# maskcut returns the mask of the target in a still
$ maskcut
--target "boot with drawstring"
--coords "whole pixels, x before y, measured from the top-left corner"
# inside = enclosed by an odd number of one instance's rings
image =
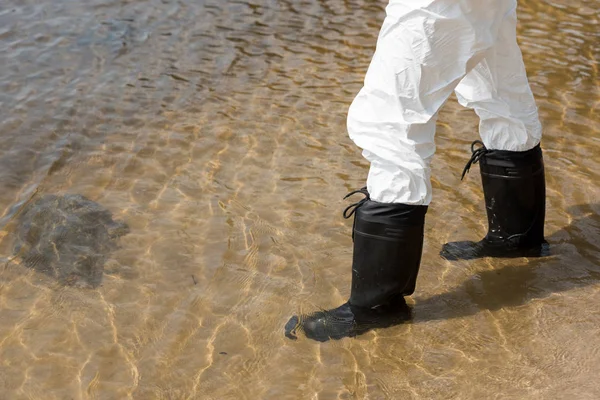
[[[465,241],[453,242],[444,245],[440,254],[444,258],[450,260],[461,260],[485,257],[540,257],[548,254],[548,245],[544,238],[545,202],[545,177],[542,151],[539,144],[531,150],[521,152],[494,150],[488,150],[481,141],[475,141],[471,147],[472,155],[463,172],[461,180],[473,165],[479,162],[488,221],[488,232],[484,239],[478,242]]]
[[[307,315],[293,316],[285,326],[285,335],[295,340],[298,331],[302,331],[308,338],[320,341],[356,336],[372,329],[386,327],[398,324],[410,318],[410,309],[403,298],[414,293],[422,253],[423,243],[424,221],[428,206],[418,206],[381,203],[370,200],[368,191],[364,188],[349,194],[362,193],[367,197],[344,210],[344,218],[351,218],[354,214],[353,237],[352,287],[349,301],[338,308],[320,311]]]

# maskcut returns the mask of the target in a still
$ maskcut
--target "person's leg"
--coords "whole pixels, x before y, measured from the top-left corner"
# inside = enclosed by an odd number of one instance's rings
[[[508,4],[515,0],[391,0],[386,10],[387,15],[378,38],[377,48],[365,78],[364,86],[354,100],[348,114],[348,129],[350,137],[363,151],[363,155],[371,163],[367,184],[372,199],[378,202],[428,205],[431,200],[430,170],[429,165],[435,151],[434,136],[437,113],[464,76],[483,59],[485,54],[493,45]]]
[[[474,110],[480,118],[480,134],[485,147],[490,150],[503,150],[521,152],[532,149],[540,143],[542,130],[534,97],[530,87],[516,35],[517,18],[516,3],[510,13],[506,15],[498,33],[496,44],[486,52],[484,59],[462,79],[455,90],[459,103]]]
[[[489,230],[484,240],[477,242],[454,242],[444,245],[441,255],[448,259],[467,259],[488,256],[504,257],[543,254],[543,231],[545,211],[545,188],[544,171],[540,143],[542,132],[535,101],[529,85],[520,49],[517,43],[516,32],[517,17],[515,3],[513,8],[506,16],[500,28],[496,45],[487,52],[485,57],[460,83],[456,89],[458,100],[462,105],[474,109],[480,118],[480,133],[483,144],[474,154],[473,160],[480,164],[488,218]]]
[[[308,337],[324,340],[358,334],[363,323],[371,327],[379,326],[374,321],[386,314],[385,305],[414,291],[422,251],[424,218],[431,196],[429,163],[435,152],[434,137],[437,113],[464,76],[482,60],[487,50],[493,47],[501,22],[515,0],[391,0],[386,9],[386,17],[379,35],[376,51],[365,78],[364,86],[351,105],[348,115],[348,129],[351,139],[363,150],[363,154],[371,163],[367,183],[366,200],[357,205],[353,230],[354,246],[351,295],[348,303],[336,309],[302,317],[293,316],[286,326],[286,336],[293,337],[296,329],[303,329]]]

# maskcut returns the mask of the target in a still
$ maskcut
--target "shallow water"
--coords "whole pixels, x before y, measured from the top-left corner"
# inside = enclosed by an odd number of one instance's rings
[[[79,0],[2,0],[0,10],[0,399],[482,399],[600,399],[600,200],[600,33],[598,0],[521,0],[519,36],[543,124],[548,190],[547,237],[554,253],[550,258],[448,262],[438,256],[441,245],[449,240],[478,239],[484,232],[483,199],[477,170],[459,182],[470,142],[478,137],[476,116],[451,101],[441,114],[437,138],[438,153],[433,164],[434,201],[427,216],[426,239],[412,322],[355,338],[321,344],[303,339],[291,341],[283,336],[283,326],[293,312],[340,305],[349,295],[350,225],[341,216],[343,194],[364,184],[368,165],[344,132],[346,112],[363,79],[383,16],[384,2],[305,0],[301,1]],[[49,193],[79,193],[103,205],[131,228],[106,264],[103,285],[96,290],[65,286],[12,260],[16,214],[30,199]]]

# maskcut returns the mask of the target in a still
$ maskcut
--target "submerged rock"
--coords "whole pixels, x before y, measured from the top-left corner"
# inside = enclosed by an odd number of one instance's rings
[[[106,259],[117,246],[117,239],[129,232],[128,226],[123,222],[113,220],[110,211],[81,195],[70,194],[62,196],[45,195],[25,207],[20,216],[16,231],[17,237],[14,249],[15,255],[20,257],[24,265],[56,278],[63,283],[71,285],[96,287],[101,283]]]

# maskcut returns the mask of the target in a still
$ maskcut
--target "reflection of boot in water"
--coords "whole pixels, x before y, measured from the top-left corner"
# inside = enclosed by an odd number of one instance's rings
[[[387,327],[403,322],[410,317],[410,311],[402,296],[411,295],[414,291],[422,253],[424,220],[428,206],[416,206],[400,204],[390,204],[371,201],[367,192],[365,188],[350,194],[361,192],[366,195],[365,199],[347,208],[344,214],[347,219],[355,213],[353,232],[354,246],[352,272],[352,286],[350,300],[340,307],[330,310],[316,312],[307,316],[293,316],[286,325],[286,336],[294,338],[297,330],[303,331],[308,338],[323,341],[358,335],[374,328]]]
[[[545,200],[545,178],[542,151],[539,145],[528,151],[520,152],[493,150],[487,150],[479,140],[472,144],[472,156],[463,173],[463,178],[472,164],[479,163],[485,200],[489,229],[485,238],[478,242],[465,241],[451,242],[444,245],[440,254],[444,258],[449,260],[470,259],[485,257],[537,257],[549,255],[548,245],[544,238]],[[483,146],[475,150],[475,144]]]

